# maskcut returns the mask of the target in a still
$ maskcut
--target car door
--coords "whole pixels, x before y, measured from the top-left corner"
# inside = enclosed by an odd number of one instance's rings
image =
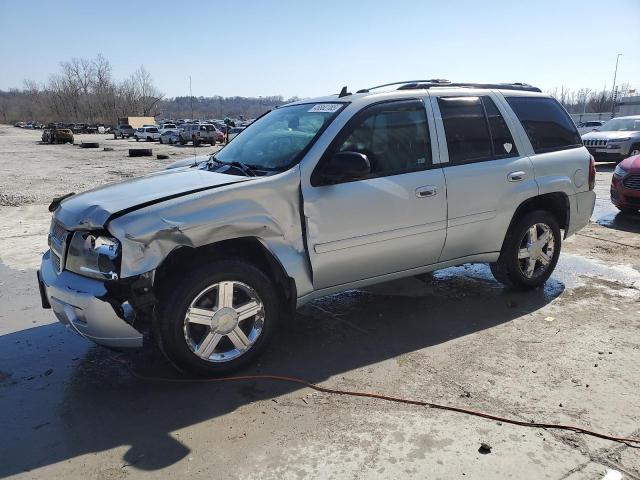
[[[312,268],[314,289],[322,289],[427,265],[438,261],[446,236],[446,187],[443,173],[436,160],[431,139],[436,135],[422,99],[383,102],[366,107],[352,117],[337,135],[316,166],[308,182],[302,181],[303,206],[308,250]],[[367,156],[371,165],[371,173],[364,178],[332,184],[323,184],[319,180],[323,167],[334,154],[340,152],[357,152]]]
[[[507,123],[514,121],[505,111],[497,94],[485,92],[481,95],[470,93],[432,96],[431,100],[436,120],[442,165],[446,180],[448,203],[447,237],[440,260],[445,261],[473,255],[500,251],[507,230],[516,209],[521,202],[536,195],[538,191],[530,158],[520,153],[527,150]]]

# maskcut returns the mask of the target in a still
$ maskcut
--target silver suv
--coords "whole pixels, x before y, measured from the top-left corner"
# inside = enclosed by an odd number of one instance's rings
[[[608,121],[594,131],[583,135],[582,137],[584,144],[598,161],[612,161],[619,162],[628,157],[640,154],[640,115],[614,118]]]
[[[552,98],[524,84],[481,85],[420,81],[330,96],[283,105],[258,119],[231,143],[205,161],[81,193],[54,204],[49,243],[38,274],[44,308],[52,308],[59,320],[86,338],[111,347],[141,347],[144,332],[153,331],[167,357],[179,367],[205,375],[221,375],[248,364],[263,350],[281,319],[313,299],[333,293],[470,262],[488,262],[497,280],[512,288],[537,288],[550,277],[560,254],[561,240],[588,224],[594,205],[595,165],[567,112]]]

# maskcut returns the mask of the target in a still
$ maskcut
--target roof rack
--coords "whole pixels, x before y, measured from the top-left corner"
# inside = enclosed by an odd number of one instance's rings
[[[407,83],[398,88],[398,90],[425,89],[436,87],[456,87],[467,88],[490,89],[512,90],[536,92],[541,93],[540,89],[529,84],[517,82],[513,83],[499,83],[495,84],[491,83],[454,83],[446,81],[429,81],[425,82],[420,81]]]
[[[427,83],[433,84],[440,83],[451,83],[445,79],[429,79],[427,80],[410,80],[394,82],[380,85],[364,89],[359,90],[355,93],[367,93],[371,90],[377,89],[389,86],[410,84]]]
[[[472,88],[491,89],[514,90],[522,91],[541,92],[539,88],[533,86],[525,83],[516,82],[512,83],[501,83],[497,84],[485,83],[454,83],[445,79],[429,79],[427,80],[413,80],[394,82],[359,90],[355,93],[367,93],[372,90],[390,86],[399,85],[398,90],[423,89],[427,89],[435,87],[451,87]]]

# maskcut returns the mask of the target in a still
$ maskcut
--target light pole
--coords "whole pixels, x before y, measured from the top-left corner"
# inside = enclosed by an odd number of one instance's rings
[[[618,54],[617,54],[615,70],[614,71],[614,75],[612,91],[611,113],[611,118],[613,118],[615,113],[615,95],[616,81],[617,73],[619,58],[622,54],[620,53]]]

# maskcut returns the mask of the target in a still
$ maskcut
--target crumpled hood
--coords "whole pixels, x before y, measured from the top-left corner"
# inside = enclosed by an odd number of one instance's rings
[[[63,200],[56,210],[54,215],[57,220],[69,229],[80,230],[102,229],[110,217],[170,199],[201,191],[248,180],[246,177],[222,174],[194,168],[177,168],[162,171],[118,183],[111,184],[96,188],[73,196]]]
[[[624,138],[636,137],[640,137],[640,132],[636,131],[593,131],[582,135],[582,140],[614,140]]]

